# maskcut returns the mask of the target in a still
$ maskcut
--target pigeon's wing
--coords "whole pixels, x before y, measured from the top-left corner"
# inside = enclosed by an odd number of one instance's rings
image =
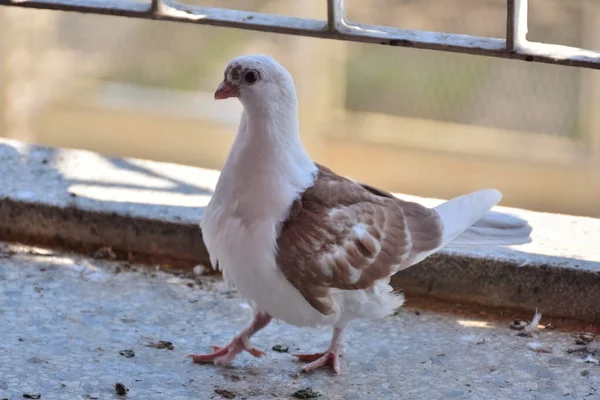
[[[357,290],[372,287],[376,281],[386,278],[400,269],[408,267],[423,254],[437,249],[441,244],[443,226],[437,212],[416,203],[404,202],[386,193],[341,177],[319,165],[319,174],[313,186],[304,193],[302,197],[293,204],[288,219],[284,222],[278,241],[278,265],[286,277],[302,294],[313,307],[325,315],[332,312],[331,288]]]

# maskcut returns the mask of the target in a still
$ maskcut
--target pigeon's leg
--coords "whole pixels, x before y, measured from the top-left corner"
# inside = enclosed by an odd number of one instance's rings
[[[341,354],[342,337],[346,324],[334,327],[332,339],[327,351],[322,353],[306,354],[293,354],[301,361],[310,362],[301,369],[304,373],[322,367],[329,365],[335,374],[340,374],[340,363],[339,358]]]
[[[264,352],[252,346],[249,339],[257,332],[267,326],[270,322],[272,318],[268,313],[258,312],[253,317],[251,323],[232,339],[232,340],[226,347],[212,346],[215,352],[208,354],[189,354],[195,363],[201,363],[212,362],[216,365],[222,366],[226,365],[234,359],[241,351],[246,351],[255,357],[260,357],[264,355]]]

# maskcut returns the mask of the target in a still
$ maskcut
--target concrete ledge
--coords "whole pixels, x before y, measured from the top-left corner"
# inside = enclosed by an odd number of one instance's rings
[[[109,246],[115,251],[119,258],[137,259],[142,261],[165,262],[174,261],[178,263],[209,263],[208,253],[203,245],[201,232],[197,224],[177,223],[162,220],[122,214],[115,212],[104,213],[100,211],[81,209],[71,205],[63,207],[36,202],[22,202],[3,197],[0,201],[0,235],[4,240],[74,249],[80,252],[92,253],[102,247]]]
[[[430,257],[417,266],[400,272],[393,279],[393,285],[404,290],[408,295],[410,302],[410,295],[427,295],[447,302],[472,303],[486,306],[528,311],[540,310],[546,316],[573,318],[588,321],[600,321],[600,274],[597,270],[585,268],[577,269],[565,267],[555,260],[550,259],[542,263],[534,262],[524,265],[509,259],[493,258],[460,255],[444,252]]]
[[[0,240],[16,241],[66,247],[79,251],[94,251],[103,246],[111,246],[119,257],[132,257],[188,266],[208,262],[198,223],[218,178],[218,172],[177,165],[132,159],[106,157],[90,152],[29,146],[15,141],[0,140]],[[468,252],[444,251],[395,276],[392,283],[409,295],[429,295],[445,301],[470,303],[532,311],[538,308],[548,316],[565,317],[591,321],[600,321],[600,220],[505,209],[530,220],[534,228],[534,243],[512,248],[491,248]],[[399,195],[429,205],[440,201]]]

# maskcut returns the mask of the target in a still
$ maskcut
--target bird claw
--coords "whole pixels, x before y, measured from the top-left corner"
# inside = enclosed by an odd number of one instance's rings
[[[243,351],[246,351],[256,358],[261,357],[265,355],[265,352],[250,345],[248,338],[238,338],[240,337],[233,339],[231,343],[224,347],[213,345],[212,347],[214,351],[213,353],[205,354],[191,354],[187,356],[193,359],[193,363],[207,363],[212,362],[217,365],[225,365],[234,359],[237,355]]]
[[[213,362],[217,358],[227,354],[227,349],[216,346],[212,346],[215,352],[206,354],[189,354],[188,357],[192,358],[194,363],[200,363]]]
[[[259,358],[266,355],[267,354],[263,351],[257,348],[253,347],[250,348],[245,350],[250,353],[253,356],[257,358]]]
[[[306,362],[313,362],[322,357],[326,354],[324,353],[315,353],[311,354],[293,354],[293,356],[298,358],[299,361]]]
[[[339,355],[332,352],[328,351],[323,353],[305,354],[294,354],[293,356],[297,357],[301,361],[306,362],[310,362],[300,369],[304,372],[308,372],[325,366],[330,366],[332,370],[335,374],[339,374],[341,370],[340,366]]]

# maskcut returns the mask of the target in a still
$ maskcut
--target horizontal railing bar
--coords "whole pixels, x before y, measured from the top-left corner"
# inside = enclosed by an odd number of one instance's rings
[[[350,23],[343,19],[343,4],[335,0],[331,1],[328,6],[337,6],[329,9],[328,21],[324,21],[235,10],[182,5],[166,1],[154,0],[154,4],[126,1],[104,0],[0,0],[0,5],[16,6],[28,8],[57,10],[172,21],[294,35],[396,46],[445,51],[563,65],[600,69],[600,52],[559,45],[530,42],[526,42],[509,51],[506,39],[481,37],[459,34],[400,29],[391,27]]]

